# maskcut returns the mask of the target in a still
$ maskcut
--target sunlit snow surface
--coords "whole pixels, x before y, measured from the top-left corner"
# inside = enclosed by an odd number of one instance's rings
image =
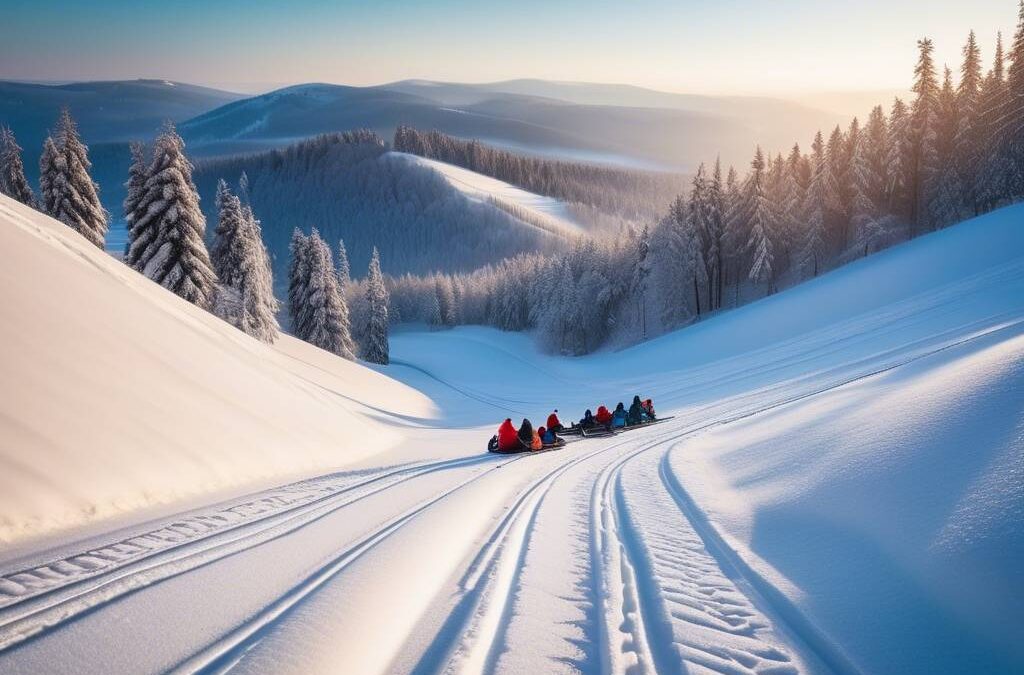
[[[511,205],[511,214],[516,216],[515,207],[522,209],[532,217],[528,224],[535,224],[557,234],[576,235],[583,233],[583,229],[573,218],[566,204],[557,199],[533,193],[499,180],[458,166],[410,154],[391,152],[392,155],[404,157],[408,160],[431,168],[438,172],[455,188],[472,199],[479,201],[490,201],[500,208],[507,209]]]
[[[3,438],[18,441],[1,459],[89,504],[98,472],[61,471],[81,444],[113,485],[192,478],[195,461],[248,469],[246,444],[267,437],[253,457],[323,462],[318,446],[289,440],[338,437],[340,471],[326,473],[311,462],[305,478],[276,487],[193,501],[186,512],[99,522],[89,531],[22,543],[0,556],[0,650],[0,672],[146,672],[232,669],[237,672],[555,672],[766,673],[823,672],[919,673],[1020,672],[1023,667],[1020,569],[1024,568],[1024,323],[1024,208],[1013,207],[911,242],[754,304],[627,350],[568,360],[536,353],[529,336],[480,328],[397,333],[385,378],[287,339],[274,349],[256,345],[91,253],[80,240],[41,218],[0,231],[3,247],[28,261],[1,270],[4,304],[25,320],[3,323],[3,376],[19,382],[17,399],[4,390]],[[634,393],[652,397],[669,422],[612,438],[581,441],[557,452],[513,458],[485,456],[482,446],[504,415],[541,421],[553,406],[565,421],[600,403],[628,402]],[[119,392],[100,369],[153,369],[146,386],[170,377],[181,349],[200,357],[198,368],[120,402],[110,418],[56,414]],[[173,406],[179,423],[163,434],[133,432],[134,446],[100,432],[135,414],[157,425],[156,411]],[[22,513],[46,517],[52,504],[24,491],[6,499]],[[59,295],[19,279],[31,269],[70,282]],[[4,199],[0,219],[17,221],[25,212]],[[254,392],[252,402],[239,389],[218,396],[237,377]],[[184,402],[197,395],[211,422]],[[70,400],[46,398],[65,386]],[[218,419],[235,431],[215,435]],[[203,440],[186,442],[193,424]]]

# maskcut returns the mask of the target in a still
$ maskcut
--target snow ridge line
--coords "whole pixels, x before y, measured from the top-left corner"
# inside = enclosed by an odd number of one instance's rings
[[[739,585],[755,607],[767,608],[766,614],[782,619],[784,629],[802,643],[834,672],[844,675],[859,675],[860,671],[838,646],[828,639],[789,598],[748,564],[721,536],[685,490],[672,470],[670,463],[671,450],[664,454],[659,463],[659,474],[664,485],[681,513],[691,524],[708,551],[714,558],[724,574]]]
[[[388,521],[347,548],[250,619],[205,648],[170,669],[173,673],[224,672],[238,662],[244,654],[257,644],[277,622],[286,616],[302,601],[363,555],[403,527],[424,511],[454,493],[496,471],[509,462],[519,461],[526,456],[520,456],[492,466],[458,483],[454,486],[426,500]]]
[[[109,565],[91,570],[93,574],[85,577],[75,574],[74,560],[109,550],[117,552],[121,542],[12,574],[16,576],[33,573],[35,578],[52,584],[0,611],[0,653],[44,634],[85,612],[92,611],[122,596],[158,582],[190,571],[227,556],[280,537],[313,523],[342,508],[411,479],[434,472],[493,461],[491,457],[472,457],[416,465],[378,474],[307,501],[289,504],[269,513],[261,512],[254,517],[212,532],[202,532],[190,539],[164,540],[166,547],[150,550],[126,551],[121,560],[103,554],[97,561],[106,561]],[[351,494],[376,483],[383,483],[359,494]],[[140,535],[125,541],[132,542],[148,535]],[[159,533],[170,528],[166,527],[155,531]]]

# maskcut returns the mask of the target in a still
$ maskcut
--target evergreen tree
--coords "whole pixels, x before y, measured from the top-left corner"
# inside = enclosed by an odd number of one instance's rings
[[[63,173],[64,159],[52,137],[50,135],[45,139],[40,159],[40,199],[39,206],[41,211],[54,218],[56,212],[59,195],[56,188],[58,175]]]
[[[775,277],[776,215],[767,193],[765,163],[761,149],[759,146],[751,165],[750,186],[747,198],[748,202],[745,209],[749,215],[750,231],[747,247],[752,262],[748,274],[749,279],[757,283],[767,283],[769,293],[773,291]]]
[[[210,251],[211,262],[215,273],[221,284],[235,286],[234,276],[240,268],[242,254],[245,248],[239,239],[243,230],[247,225],[240,198],[232,193],[224,180],[220,180],[217,187],[216,202],[218,213],[218,222],[214,232],[214,238]]]
[[[639,338],[644,341],[647,337],[647,314],[648,290],[647,285],[651,270],[651,261],[649,260],[650,242],[649,228],[645,225],[636,240],[636,247],[633,258],[631,286],[637,309],[637,322],[639,326]]]
[[[48,178],[51,202],[48,206],[50,215],[75,230],[96,246],[102,249],[107,231],[107,214],[100,203],[98,195],[98,187],[89,174],[91,166],[88,157],[88,148],[80,139],[76,124],[65,107],[61,113],[57,128],[56,148],[63,161],[52,163],[54,170],[52,177]]]
[[[853,205],[853,224],[857,247],[864,255],[878,249],[881,243],[892,234],[893,220],[888,214],[887,161],[888,132],[886,118],[881,106],[876,106],[872,111],[860,137],[854,160],[855,194]]]
[[[145,186],[145,193],[139,203],[139,214],[145,213],[135,223],[133,229],[135,238],[129,251],[127,262],[148,277],[188,301],[202,308],[210,308],[214,299],[217,281],[204,240],[205,219],[199,206],[199,197],[192,179],[192,166],[184,153],[184,142],[169,123],[154,143],[152,161]]]
[[[711,263],[708,285],[712,289],[710,310],[721,308],[723,277],[723,246],[725,203],[725,191],[723,183],[720,159],[716,158],[715,164],[711,179],[708,185],[707,201],[707,225],[710,242],[709,257]]]
[[[910,204],[910,222],[913,227],[929,226],[928,206],[938,171],[937,140],[939,87],[933,59],[934,46],[929,38],[918,40],[919,56],[915,70],[915,80],[912,90],[916,95],[911,114],[911,125]]]
[[[1010,190],[1008,177],[1012,172],[1002,146],[1000,133],[1003,116],[1008,105],[1008,92],[1005,78],[1004,57],[1001,33],[997,34],[997,39],[993,67],[983,82],[979,96],[979,110],[978,135],[981,140],[979,162],[974,185],[974,191],[981,210],[994,208],[1001,200],[1005,199]]]
[[[306,286],[303,293],[305,319],[302,339],[329,352],[350,360],[354,360],[354,345],[351,339],[348,308],[338,288],[337,279],[330,248],[314,228],[307,244],[306,266],[308,271]]]
[[[351,274],[350,265],[345,244],[343,239],[339,239],[338,245],[337,270],[337,277],[340,289],[344,294],[351,281]]]
[[[148,177],[148,170],[145,153],[145,148],[143,144],[138,142],[132,142],[130,146],[131,163],[129,169],[129,178],[125,184],[126,190],[126,196],[123,204],[123,208],[127,229],[128,238],[125,253],[127,255],[135,238],[133,232],[135,222],[143,216],[137,211],[145,193],[145,184]]]
[[[1003,157],[1003,168],[1009,171],[1007,178],[1007,187],[1010,197],[1015,198],[1024,195],[1024,0],[1019,3],[1018,23],[1009,55],[1010,64],[1007,70],[1006,89],[1006,102],[999,120],[998,136],[999,140],[999,154]]]
[[[889,138],[887,144],[887,194],[889,202],[889,212],[908,222],[912,213],[911,203],[912,145],[910,115],[906,105],[897,97],[894,101],[889,117]]]
[[[953,85],[951,70],[945,67],[943,85],[938,95],[937,104],[935,143],[936,166],[935,175],[928,198],[929,222],[936,226],[943,226],[959,220],[962,194],[959,171],[956,163],[955,148],[957,130],[960,125],[956,91]]]
[[[288,274],[288,308],[292,334],[301,339],[305,339],[308,330],[307,325],[305,294],[309,283],[309,257],[310,241],[299,229],[294,228],[290,244],[290,260]]]
[[[234,251],[225,256],[226,260],[236,261],[236,267],[225,270],[225,275],[220,277],[220,285],[218,289],[217,314],[247,334],[266,343],[274,343],[280,330],[276,318],[278,303],[273,293],[273,283],[269,255],[263,242],[260,223],[254,216],[250,208],[245,207],[242,213],[242,223],[231,243]],[[238,199],[233,195],[225,195],[225,199]]]
[[[389,363],[388,320],[388,294],[381,271],[378,250],[374,247],[368,270],[366,296],[368,311],[364,356],[368,362],[385,365]]]
[[[835,193],[834,183],[829,164],[826,160],[823,137],[819,131],[815,137],[812,147],[811,161],[812,169],[811,181],[806,192],[803,209],[805,226],[803,246],[800,256],[800,265],[805,271],[817,276],[822,267],[827,255],[827,215],[832,207]]]
[[[837,125],[831,133],[825,149],[825,159],[832,182],[832,194],[830,195],[829,208],[826,213],[826,246],[834,251],[842,251],[846,243],[849,220],[848,208],[850,197],[849,173],[847,169],[845,140],[842,132]]]
[[[794,144],[785,162],[782,183],[778,200],[779,211],[778,234],[780,248],[786,257],[792,258],[800,248],[804,213],[803,208],[806,192],[806,186],[803,181],[804,159],[798,144]]]
[[[964,58],[960,71],[961,75],[956,94],[956,105],[958,114],[953,146],[953,162],[960,191],[959,202],[971,215],[978,215],[980,207],[976,181],[980,166],[984,143],[981,131],[981,102],[982,68],[980,52],[973,29],[963,49]]]
[[[7,126],[0,128],[0,192],[32,208],[36,208],[36,201],[35,196],[25,176],[21,153],[23,149],[18,145],[14,133]]]

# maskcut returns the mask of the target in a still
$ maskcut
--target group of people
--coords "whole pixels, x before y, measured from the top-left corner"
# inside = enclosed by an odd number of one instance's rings
[[[558,418],[557,409],[548,416],[547,425],[534,429],[529,419],[524,418],[518,430],[514,426],[510,418],[506,418],[489,444],[489,451],[506,452],[536,451],[564,444],[564,440],[558,437],[556,433],[565,429]]]
[[[603,427],[609,430],[618,429],[656,421],[656,417],[652,399],[641,400],[639,395],[635,395],[628,411],[622,402],[618,403],[614,411],[609,411],[607,407],[603,405],[598,407],[596,415],[588,409],[578,424],[582,429],[587,430]]]
[[[567,430],[561,422],[556,408],[547,418],[546,425],[535,429],[529,419],[524,418],[518,430],[513,424],[511,418],[506,418],[499,427],[497,434],[491,438],[488,447],[489,451],[506,453],[542,450],[562,445],[565,441],[556,434]],[[628,410],[621,401],[612,412],[604,405],[599,406],[595,415],[588,409],[577,425],[572,425],[585,431],[604,428],[610,431],[651,422],[657,420],[651,398],[642,401],[637,394]]]

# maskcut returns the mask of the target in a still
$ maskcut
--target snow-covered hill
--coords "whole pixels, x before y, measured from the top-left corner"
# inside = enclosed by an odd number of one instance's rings
[[[391,365],[374,373],[286,339],[275,349],[263,347],[144,281],[53,222],[3,200],[0,204],[0,300],[6,320],[0,327],[2,393],[0,397],[0,509],[23,520],[39,513],[65,523],[203,490],[189,508],[68,534],[55,545],[0,555],[0,670],[7,672],[380,672],[911,673],[1020,672],[1024,666],[1019,575],[1024,559],[1024,205],[1011,207],[890,249],[783,293],[629,349],[570,359],[538,354],[528,336],[478,328],[393,335]],[[538,423],[555,406],[567,422],[587,407],[629,400],[634,393],[653,397],[665,423],[608,438],[578,441],[557,452],[511,457],[486,456],[483,446],[501,418],[528,416]],[[269,487],[221,501],[210,490],[256,480]],[[359,471],[322,472],[362,456]],[[285,483],[285,476],[320,471],[320,477]]]
[[[372,407],[387,404],[388,410],[414,416],[428,415],[432,406],[424,397],[364,367],[337,359],[286,336],[272,349],[171,294],[95,248],[65,226],[0,195],[0,314],[0,515],[0,541],[81,524],[118,513],[224,490],[343,466],[394,444],[397,434],[367,416]]]
[[[533,193],[497,179],[451,164],[410,154],[391,152],[392,156],[404,158],[408,161],[427,167],[441,174],[451,186],[474,201],[490,204],[505,211],[514,217],[530,225],[556,235],[572,237],[583,234],[585,230],[572,216],[566,204],[557,199]]]

